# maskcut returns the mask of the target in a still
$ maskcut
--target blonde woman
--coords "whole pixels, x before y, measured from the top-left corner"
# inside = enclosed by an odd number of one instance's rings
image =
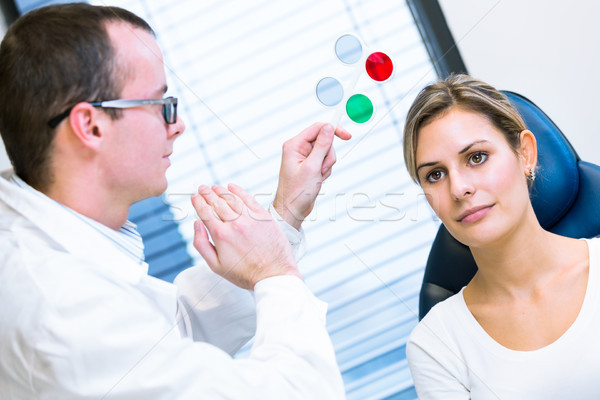
[[[407,346],[407,356],[417,392],[420,399],[600,399],[600,239],[573,239],[553,234],[543,229],[536,218],[529,196],[529,184],[535,179],[537,158],[536,138],[503,94],[487,84],[465,75],[455,75],[424,88],[409,110],[404,133],[404,157],[410,175],[422,188],[432,208],[448,230],[456,239],[469,247],[478,267],[474,277],[460,292],[432,308],[412,333]]]

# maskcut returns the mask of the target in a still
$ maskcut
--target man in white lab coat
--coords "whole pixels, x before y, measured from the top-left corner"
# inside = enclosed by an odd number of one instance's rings
[[[284,145],[278,193],[269,213],[239,187],[201,187],[192,201],[203,223],[197,220],[194,244],[210,267],[197,266],[182,272],[173,285],[148,276],[140,236],[126,217],[131,203],[163,193],[167,185],[165,175],[174,141],[186,128],[176,112],[176,98],[162,98],[167,89],[161,52],[148,25],[136,16],[119,8],[69,4],[39,9],[19,19],[8,31],[0,48],[0,131],[14,169],[1,174],[0,190],[0,399],[343,399],[343,385],[325,325],[326,305],[309,293],[298,271],[288,239],[296,248],[301,245],[300,224],[312,208],[322,181],[328,177],[335,160],[332,144],[334,134],[348,140],[349,133],[324,124],[314,124]],[[255,334],[255,341],[248,359],[235,359],[230,356]]]

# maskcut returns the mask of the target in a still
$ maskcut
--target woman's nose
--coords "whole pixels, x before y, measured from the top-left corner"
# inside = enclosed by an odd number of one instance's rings
[[[461,171],[451,171],[449,173],[450,189],[451,195],[454,200],[461,200],[465,198],[469,197],[473,195],[475,191],[475,187],[472,182],[468,175],[460,172]]]

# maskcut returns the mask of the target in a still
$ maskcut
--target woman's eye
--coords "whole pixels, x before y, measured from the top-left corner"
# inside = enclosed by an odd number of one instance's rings
[[[426,178],[428,182],[433,183],[437,182],[438,181],[443,178],[444,174],[444,172],[440,170],[434,170],[428,174]]]
[[[484,163],[487,159],[488,155],[486,153],[480,152],[476,152],[471,155],[469,160],[472,164],[476,165]]]

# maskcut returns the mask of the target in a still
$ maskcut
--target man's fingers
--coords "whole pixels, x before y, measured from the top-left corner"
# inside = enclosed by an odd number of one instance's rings
[[[313,124],[304,130],[299,134],[290,139],[284,143],[283,149],[284,155],[287,153],[299,153],[304,159],[308,156],[312,150],[316,140],[321,130],[324,125],[321,121]]]
[[[341,139],[344,140],[349,140],[352,136],[351,134],[342,127],[341,126],[337,126],[335,130],[335,135]]]
[[[312,151],[315,145],[319,144],[319,137],[324,133],[324,129],[333,130],[332,125],[328,123],[318,122],[307,128],[298,135],[286,142],[286,145],[303,155],[304,157],[308,157]],[[348,140],[353,136],[342,127],[338,126],[334,131],[334,135],[343,140]],[[329,146],[333,139],[324,141],[320,139],[325,146]],[[284,144],[284,151],[286,146]]]
[[[331,145],[327,154],[323,162],[321,170],[322,175],[328,173],[328,177],[331,173],[331,169],[336,162],[336,153],[333,145]],[[335,128],[335,136],[336,136],[343,140],[349,140],[352,136],[350,133],[340,126]]]
[[[332,166],[335,164],[336,160],[336,154],[333,146],[331,146],[323,162],[321,169],[321,174],[323,175],[331,170]]]
[[[234,194],[240,198],[243,202],[251,211],[256,212],[264,212],[263,207],[255,200],[253,196],[244,191],[240,186],[233,184],[229,184],[228,189]]]
[[[224,200],[225,200],[232,210],[240,216],[243,212],[245,207],[242,201],[239,197],[222,187],[215,184],[212,188],[217,195]]]
[[[217,222],[220,222],[219,218],[215,215],[211,207],[208,205],[203,197],[199,195],[193,195],[191,199],[192,204],[196,212],[199,217],[206,225],[209,230],[213,230]]]
[[[196,249],[204,259],[207,263],[213,270],[219,266],[219,262],[217,253],[215,248],[209,240],[209,236],[205,227],[201,221],[196,220],[194,223],[194,239],[193,244]]]
[[[320,122],[316,122],[304,130],[297,136],[296,137],[301,139],[302,140],[307,142],[311,142],[315,141],[321,130],[325,124],[326,123]]]
[[[326,156],[331,149],[334,135],[333,128],[331,124],[327,124],[322,127],[311,151],[306,160],[311,163],[316,163],[321,167]]]
[[[318,135],[321,130],[327,123],[321,122],[314,123],[299,134],[298,137],[300,137],[304,140],[308,142],[312,142],[316,139]],[[352,136],[346,129],[341,126],[337,126],[335,129],[335,136],[336,136],[343,140],[349,140]]]
[[[227,201],[216,194],[214,190],[209,188],[205,186],[200,186],[198,192],[203,197],[207,204],[211,206],[214,211],[216,215],[220,220],[225,222],[229,221],[233,221],[239,217],[239,213],[236,213],[230,206]]]

